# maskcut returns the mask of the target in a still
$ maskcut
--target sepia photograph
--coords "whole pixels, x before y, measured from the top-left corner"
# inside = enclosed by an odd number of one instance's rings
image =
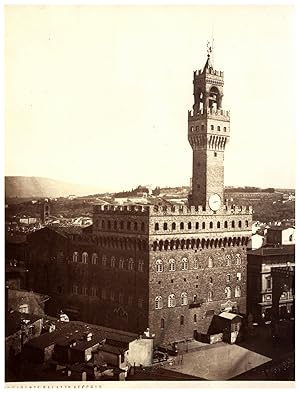
[[[218,386],[245,387],[258,382],[264,387],[295,387],[295,267],[296,109],[296,12],[293,4],[243,5],[77,4],[7,4],[3,6],[4,22],[3,152],[4,160],[4,277],[5,387],[65,386],[91,387],[184,386],[197,388]]]

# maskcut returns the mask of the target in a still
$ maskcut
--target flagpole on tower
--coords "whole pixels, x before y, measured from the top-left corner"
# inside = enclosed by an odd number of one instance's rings
[[[212,25],[211,43],[211,60],[213,67],[214,65],[214,51],[215,47],[214,36],[214,22]]]

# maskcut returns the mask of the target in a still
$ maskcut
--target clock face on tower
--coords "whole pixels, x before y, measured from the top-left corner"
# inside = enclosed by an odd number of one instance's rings
[[[212,194],[209,199],[208,203],[211,210],[216,211],[220,209],[221,205],[221,199],[219,195],[217,194]]]

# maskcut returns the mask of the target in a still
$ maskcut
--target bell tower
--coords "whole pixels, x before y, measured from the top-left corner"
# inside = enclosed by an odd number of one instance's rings
[[[188,139],[193,151],[193,163],[192,192],[189,198],[189,205],[196,206],[201,205],[214,211],[218,210],[224,203],[224,154],[226,145],[229,141],[230,125],[230,112],[222,109],[222,104],[224,80],[224,76],[223,72],[215,70],[210,57],[211,47],[208,52],[206,64],[202,70],[194,71],[193,87],[194,85],[194,103],[192,111],[188,111]]]

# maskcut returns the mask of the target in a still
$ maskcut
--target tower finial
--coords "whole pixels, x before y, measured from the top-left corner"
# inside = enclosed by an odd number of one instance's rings
[[[212,43],[209,41],[207,41],[207,57],[210,58],[211,53],[212,55],[213,49],[213,43]]]

